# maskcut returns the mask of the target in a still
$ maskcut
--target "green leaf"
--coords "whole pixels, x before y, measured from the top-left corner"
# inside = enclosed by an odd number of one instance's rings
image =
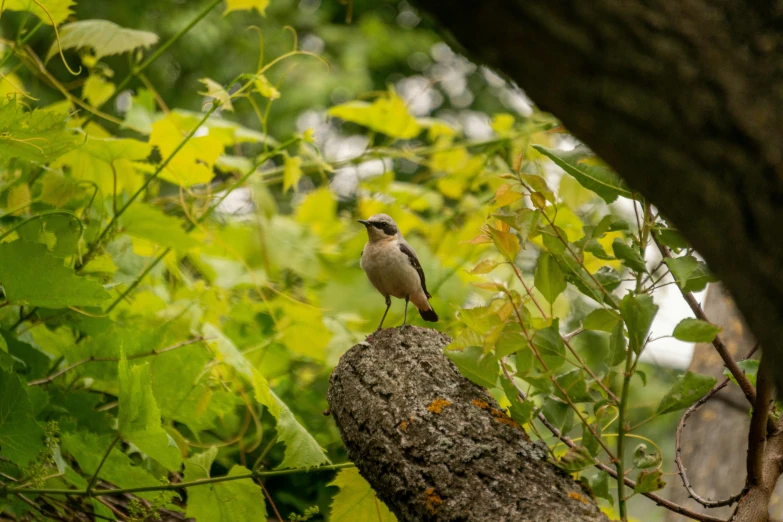
[[[82,96],[91,106],[98,107],[104,104],[116,91],[116,86],[112,83],[104,79],[101,75],[91,74],[85,82],[82,88]]]
[[[592,311],[591,313],[586,316],[582,323],[584,330],[594,330],[608,332],[612,332],[615,326],[621,318],[616,313],[610,310],[601,308]]]
[[[35,458],[44,447],[43,443],[44,431],[35,419],[33,406],[27,393],[28,388],[17,375],[0,371],[0,455],[4,456],[20,467],[24,467]]]
[[[75,459],[83,473],[88,477],[94,474],[112,442],[114,436],[110,434],[99,435],[86,431],[66,432],[61,435],[63,450]],[[135,465],[129,456],[122,452],[116,444],[101,467],[99,478],[119,487],[153,487],[162,485],[161,481],[157,479],[143,466]],[[143,498],[151,500],[162,493],[159,492],[141,492],[137,494]]]
[[[659,469],[654,471],[642,471],[637,475],[636,485],[634,489],[634,493],[646,493],[656,491],[662,489],[666,484],[662,477],[662,473]]]
[[[4,9],[27,11],[40,18],[42,22],[48,25],[59,25],[72,14],[71,9],[75,2],[74,0],[5,0],[3,4]]]
[[[37,109],[29,112],[24,110],[24,106],[12,100],[6,100],[0,103],[0,158],[7,160],[13,158],[18,158],[32,162],[45,163],[51,161],[76,147],[81,141],[76,134],[69,131],[66,127],[67,114],[48,110]],[[27,4],[31,0],[22,0]]]
[[[462,374],[475,383],[486,388],[492,388],[497,386],[497,381],[499,370],[499,365],[497,360],[489,354],[485,355],[481,347],[471,346],[461,350],[450,350],[446,351],[446,355],[454,362]]]
[[[569,399],[574,403],[585,402],[594,402],[593,397],[588,393],[587,384],[581,370],[576,368],[556,377],[556,381],[565,391]],[[558,388],[555,393],[562,399],[565,400]]]
[[[643,273],[647,271],[645,262],[638,251],[624,242],[620,239],[616,238],[613,243],[612,246],[615,257],[624,261],[627,266],[633,271]]]
[[[594,464],[594,459],[588,450],[583,446],[578,446],[571,448],[557,461],[557,466],[568,472],[577,472],[586,469]]]
[[[710,273],[705,263],[698,261],[693,255],[687,255],[676,258],[666,258],[665,262],[673,275],[679,287],[686,292],[697,292],[703,290],[709,282],[716,281],[715,277]]]
[[[574,412],[569,405],[561,401],[548,396],[544,402],[542,412],[547,420],[556,428],[560,430],[563,435],[567,434],[573,426],[574,418]]]
[[[511,382],[507,379],[503,377],[501,379],[501,384],[506,396],[510,403],[509,412],[513,420],[514,420],[521,425],[528,423],[532,418],[535,405],[532,400],[520,401],[518,392]]]
[[[487,232],[498,250],[509,262],[514,263],[514,261],[521,248],[521,247],[518,237],[513,233],[503,230],[499,230],[492,227],[487,227]]]
[[[319,444],[313,437],[296,419],[291,411],[282,400],[277,397],[268,385],[266,379],[254,370],[253,384],[256,398],[261,404],[265,405],[277,421],[276,427],[278,435],[278,439],[286,445],[284,458],[278,468],[282,469],[297,468],[310,468],[330,463]]]
[[[175,443],[161,426],[161,418],[160,411],[152,393],[149,362],[131,367],[123,354],[119,363],[119,397],[118,428],[123,437],[134,444],[143,452],[160,463],[170,471],[178,470],[182,460],[179,449]]]
[[[284,160],[283,183],[283,191],[286,192],[292,188],[297,191],[298,183],[302,175],[301,162],[301,158],[297,156],[293,157],[285,156]]]
[[[110,297],[100,284],[89,278],[76,276],[73,269],[64,266],[62,260],[49,254],[45,245],[17,240],[11,243],[0,244],[0,282],[3,286],[7,299],[11,304],[56,308],[100,306]]]
[[[547,253],[542,253],[538,260],[536,267],[534,280],[535,286],[550,303],[554,303],[555,299],[566,289],[566,284],[565,275],[562,270],[553,257],[553,256]]]
[[[673,249],[679,252],[681,249],[688,248],[690,245],[680,232],[675,229],[666,227],[664,224],[658,223],[661,228],[654,228],[653,232],[660,243]]]
[[[329,519],[333,522],[396,522],[397,518],[380,499],[376,497],[375,493],[356,468],[341,469],[329,486],[339,487],[340,491],[333,498],[330,509],[331,515]]]
[[[638,354],[645,342],[651,326],[659,307],[655,305],[651,296],[647,295],[634,295],[630,293],[623,298],[620,304],[620,311],[628,331],[630,347]]]
[[[422,128],[408,110],[404,101],[391,89],[387,95],[378,97],[373,103],[355,101],[329,108],[329,114],[338,118],[365,126],[373,130],[395,138],[406,139],[411,139],[420,134]]]
[[[656,467],[662,462],[662,456],[658,451],[648,452],[646,444],[640,443],[636,448],[633,455],[633,463],[636,468],[645,469]]]
[[[231,98],[231,96],[226,89],[219,83],[209,78],[203,78],[198,81],[206,87],[206,92],[200,92],[198,93],[218,100],[221,104],[221,110],[233,111],[234,109]]]
[[[263,521],[267,520],[267,513],[263,491],[249,476],[247,479],[242,479],[220,482],[187,488],[188,498],[186,513],[187,518],[193,518],[198,522],[232,522]],[[217,453],[218,449],[214,447],[209,450],[193,457],[185,461],[185,481],[190,481],[210,478],[210,470]],[[249,475],[250,471],[242,466],[234,465],[226,476],[238,476]]]
[[[714,386],[717,381],[714,377],[706,376],[693,373],[689,371],[684,374],[678,376],[676,382],[667,394],[663,397],[656,410],[657,415],[665,414],[685,408],[690,406],[704,396]]]
[[[673,335],[676,339],[687,342],[694,342],[711,343],[722,330],[722,328],[702,320],[691,318],[685,318],[674,329]]]
[[[595,161],[595,157],[582,147],[578,147],[571,151],[566,151],[550,149],[540,145],[533,145],[533,148],[548,157],[568,174],[572,176],[584,187],[594,192],[608,203],[612,203],[619,196],[633,199],[633,194],[627,187],[622,179],[611,169]]]
[[[219,359],[233,368],[253,385],[256,400],[265,406],[277,421],[276,427],[279,441],[285,443],[286,447],[283,460],[279,469],[316,467],[330,462],[319,445],[308,431],[298,422],[289,408],[271,389],[267,381],[252,365],[225,335],[212,325],[206,324],[203,329],[204,337],[214,340],[210,343],[217,349]]]
[[[589,482],[590,488],[596,497],[602,498],[608,501],[613,507],[614,503],[614,498],[609,489],[609,474],[605,471],[599,471]]]
[[[610,337],[609,358],[607,361],[608,366],[611,367],[615,366],[626,360],[627,352],[627,340],[625,334],[623,322],[618,322],[613,329]]]
[[[744,360],[737,363],[739,367],[748,378],[751,384],[755,387],[757,378],[758,370],[760,361],[757,359],[747,359],[749,360]],[[729,377],[734,384],[738,384],[733,375],[728,368],[724,368],[723,375]]]
[[[182,226],[183,222],[175,217],[164,214],[158,209],[148,205],[136,203],[128,208],[121,218],[122,226],[129,235],[149,240],[155,243],[172,248],[183,253],[199,245],[198,241],[187,233]]]
[[[93,52],[97,61],[106,56],[129,52],[137,49],[150,47],[158,42],[158,36],[151,32],[125,28],[107,20],[97,20],[82,20],[63,25],[59,31],[60,35],[59,42],[64,50],[90,48]],[[58,52],[57,41],[52,46],[47,56],[47,61]]]
[[[89,137],[78,147],[59,158],[52,166],[59,167],[69,167],[73,178],[95,182],[103,193],[109,194],[134,191],[140,187],[143,179],[137,168],[139,162],[148,158],[152,152],[152,146],[148,143],[129,138],[115,139],[102,139]]]
[[[565,346],[559,331],[559,319],[554,319],[552,325],[544,329],[537,330],[533,337],[533,344],[538,351],[550,372],[553,372],[562,366],[565,361]]]

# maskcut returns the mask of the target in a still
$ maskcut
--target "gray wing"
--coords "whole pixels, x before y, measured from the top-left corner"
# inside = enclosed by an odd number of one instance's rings
[[[415,252],[408,244],[404,242],[400,242],[399,247],[402,252],[407,255],[410,263],[417,271],[421,281],[422,288],[427,298],[431,298],[431,296],[427,290],[426,286],[425,275],[423,270],[418,260],[417,256]]]

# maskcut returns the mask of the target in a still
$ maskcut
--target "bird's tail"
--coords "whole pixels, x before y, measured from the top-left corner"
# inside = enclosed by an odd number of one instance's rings
[[[429,309],[425,310],[423,309],[419,309],[419,313],[424,320],[430,322],[438,322],[438,317],[436,313],[433,308],[429,305]]]

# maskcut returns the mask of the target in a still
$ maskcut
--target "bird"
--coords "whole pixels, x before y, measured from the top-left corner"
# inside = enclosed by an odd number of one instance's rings
[[[369,239],[362,251],[360,264],[373,286],[385,297],[386,309],[376,331],[380,331],[391,305],[391,297],[405,300],[405,314],[402,327],[407,326],[407,316],[408,302],[412,301],[425,321],[437,323],[438,317],[428,300],[431,296],[426,287],[425,275],[415,251],[403,238],[395,221],[387,214],[376,214],[365,220],[357,220],[364,225]]]

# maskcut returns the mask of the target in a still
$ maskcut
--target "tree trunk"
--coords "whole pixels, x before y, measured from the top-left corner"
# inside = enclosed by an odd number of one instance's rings
[[[626,2],[611,0],[464,0],[456,2],[417,0],[417,4],[435,16],[476,59],[496,68],[515,80],[537,104],[556,115],[574,134],[590,146],[677,225],[723,281],[774,365],[778,388],[783,384],[783,246],[780,236],[783,224],[783,5],[780,0],[653,0]]]
[[[391,328],[375,334],[370,342],[356,345],[343,355],[332,375],[328,395],[329,405],[350,458],[378,495],[402,522],[468,521],[473,522],[561,522],[606,520],[588,493],[568,475],[546,460],[546,446],[532,442],[521,427],[507,416],[488,392],[462,376],[442,351],[451,340],[437,331],[410,326],[403,330]]]

